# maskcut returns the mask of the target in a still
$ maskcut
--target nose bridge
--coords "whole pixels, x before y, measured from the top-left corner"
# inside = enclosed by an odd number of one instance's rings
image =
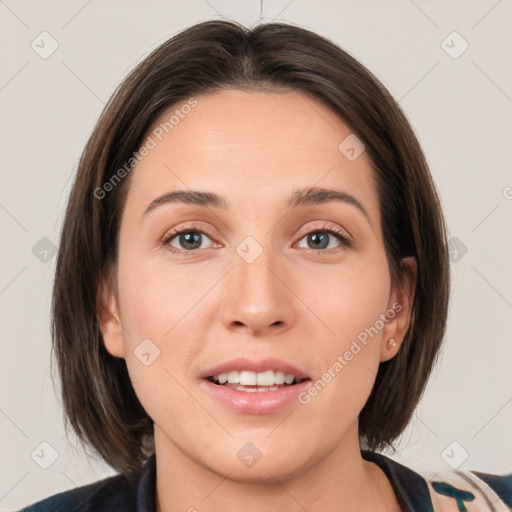
[[[224,306],[223,319],[226,327],[243,324],[247,328],[255,333],[270,328],[274,329],[278,326],[284,327],[293,323],[293,310],[292,295],[282,281],[283,277],[277,278],[283,266],[279,264],[280,258],[272,244],[271,237],[267,237],[265,243],[261,243],[249,235],[235,249],[233,256],[233,262],[234,268],[229,277],[230,283],[227,299]]]
[[[235,258],[235,274],[241,293],[249,292],[255,300],[257,297],[270,299],[278,291],[274,289],[276,284],[274,275],[270,269],[275,268],[276,255],[269,244],[262,248],[260,254],[256,253],[257,248],[251,247],[250,244],[241,245],[237,249],[237,255]],[[240,255],[243,248],[247,249],[247,245],[249,245],[249,250],[244,254]]]

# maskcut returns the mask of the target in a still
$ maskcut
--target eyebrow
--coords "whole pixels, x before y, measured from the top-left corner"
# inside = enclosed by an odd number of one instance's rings
[[[372,221],[368,212],[358,199],[345,191],[337,189],[331,189],[316,187],[311,187],[305,189],[299,190],[293,193],[289,200],[288,204],[292,207],[316,204],[321,204],[332,201],[339,201],[354,206],[363,214],[370,225],[372,225]]]
[[[211,207],[227,210],[227,204],[225,200],[215,193],[190,190],[179,190],[170,192],[156,198],[148,205],[143,214],[145,216],[158,207],[165,204],[180,202],[188,204],[193,204],[198,206]]]
[[[367,211],[358,199],[342,190],[316,187],[310,187],[293,192],[288,201],[288,206],[293,207],[323,204],[332,201],[339,201],[356,207],[365,217],[371,226],[373,224]],[[159,206],[178,202],[205,207],[211,207],[225,210],[229,209],[227,201],[216,193],[191,190],[177,190],[165,194],[154,199],[146,208],[142,216],[144,217]]]

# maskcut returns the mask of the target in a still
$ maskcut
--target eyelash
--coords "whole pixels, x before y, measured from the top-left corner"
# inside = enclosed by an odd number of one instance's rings
[[[184,233],[199,233],[208,237],[213,241],[213,237],[211,234],[204,230],[192,225],[182,229],[174,229],[166,234],[161,240],[161,244],[169,249],[171,252],[181,254],[191,255],[201,250],[202,249],[197,249],[181,250],[169,245],[171,241],[178,236]],[[348,238],[346,232],[341,229],[337,226],[332,224],[327,224],[325,225],[314,229],[302,235],[299,241],[300,241],[307,236],[314,233],[327,233],[333,235],[339,239],[340,246],[333,249],[348,248],[352,247],[352,243]],[[315,249],[307,248],[315,254],[328,253],[334,250],[332,249]],[[204,249],[202,250],[207,250],[212,248]]]

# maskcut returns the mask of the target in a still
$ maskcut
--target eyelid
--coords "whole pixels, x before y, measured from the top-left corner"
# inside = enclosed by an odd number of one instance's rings
[[[304,238],[313,233],[322,232],[327,233],[338,240],[338,245],[335,247],[319,249],[315,248],[303,247],[300,249],[305,249],[307,253],[313,254],[319,256],[326,256],[339,253],[340,252],[352,248],[354,243],[353,237],[344,229],[337,225],[324,221],[321,225],[314,227],[310,227],[302,233],[294,244],[294,246],[298,245]]]
[[[353,238],[349,232],[345,229],[336,224],[329,221],[311,221],[319,223],[319,224],[312,227],[310,226],[306,228],[301,229],[300,239],[306,235],[318,231],[332,231],[336,234],[345,238],[349,241],[353,241]]]
[[[211,239],[214,244],[219,244],[214,239],[215,237],[209,228],[201,226],[200,224],[194,223],[186,224],[182,226],[172,228],[166,231],[164,235],[160,239],[161,244],[170,247],[170,243],[172,239],[184,232],[197,232],[207,236]],[[189,250],[188,251],[182,250],[172,247],[171,251],[180,252],[185,252],[187,253],[198,252],[198,250],[193,251]],[[209,248],[201,250],[207,250],[211,248]]]
[[[185,250],[170,246],[170,241],[184,232],[196,232],[205,235],[218,247],[219,243],[215,241],[215,237],[208,227],[203,227],[199,224],[192,222],[191,224],[186,224],[177,228],[174,227],[166,231],[161,238],[161,244],[167,247],[172,252],[184,254],[192,254],[207,250],[211,250],[214,246],[203,249]],[[338,225],[328,221],[316,221],[320,225],[301,229],[294,246],[306,236],[312,233],[325,231],[339,238],[340,247],[347,247],[351,246],[353,242],[353,238],[347,231]],[[317,249],[309,249],[315,252],[329,252],[329,250]]]

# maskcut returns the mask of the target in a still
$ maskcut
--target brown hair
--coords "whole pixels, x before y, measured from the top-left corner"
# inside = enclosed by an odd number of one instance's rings
[[[310,31],[284,23],[263,24],[250,29],[233,22],[209,21],[192,26],[162,44],[132,71],[118,88],[106,106],[81,156],[62,227],[52,301],[52,328],[53,348],[62,384],[61,390],[67,428],[71,425],[86,449],[90,446],[113,468],[124,473],[139,467],[154,450],[152,421],[141,405],[132,387],[124,359],[111,356],[104,347],[98,321],[98,288],[103,279],[109,279],[114,289],[120,219],[130,181],[130,173],[99,200],[98,191],[132,158],[155,120],[169,107],[194,95],[208,94],[227,88],[267,91],[286,89],[300,91],[323,102],[344,121],[365,145],[372,165],[379,198],[385,248],[392,281],[403,279],[400,260],[408,256],[416,257],[418,273],[410,325],[398,355],[380,365],[373,390],[359,417],[360,442],[365,449],[378,450],[388,446],[402,433],[424,391],[428,378],[437,359],[446,326],[450,281],[445,224],[439,199],[423,153],[411,127],[401,109],[381,83],[360,63],[332,42]]]

